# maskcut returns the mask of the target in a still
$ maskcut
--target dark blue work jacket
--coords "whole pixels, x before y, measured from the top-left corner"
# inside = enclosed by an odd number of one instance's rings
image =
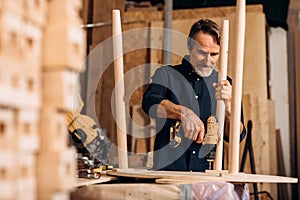
[[[195,73],[191,65],[188,61],[189,57],[185,57],[182,61],[182,64],[174,66],[163,66],[157,69],[152,77],[152,81],[146,90],[143,96],[142,108],[150,117],[155,119],[157,135],[156,135],[154,147],[154,165],[152,169],[180,171],[205,171],[208,167],[207,159],[204,157],[199,158],[199,151],[202,145],[195,142],[185,137],[182,128],[179,129],[179,135],[181,135],[182,141],[179,146],[175,148],[169,145],[170,139],[170,127],[174,125],[178,120],[161,118],[157,117],[157,107],[162,100],[166,99],[176,104],[184,106],[194,111],[194,113],[198,115],[206,127],[207,118],[212,115],[216,115],[216,107],[215,90],[211,84],[218,81],[218,72],[215,71],[208,77],[203,78]],[[240,136],[240,140],[244,139],[245,133],[245,128]],[[241,112],[241,120],[244,124],[243,112]],[[228,137],[224,134],[224,140],[228,142]],[[228,76],[228,79],[231,84],[231,80]]]

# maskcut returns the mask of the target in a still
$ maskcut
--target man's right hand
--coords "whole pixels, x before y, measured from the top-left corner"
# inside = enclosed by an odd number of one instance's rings
[[[182,114],[181,121],[184,132],[184,136],[190,138],[188,139],[192,139],[198,143],[204,142],[203,141],[205,131],[205,127],[204,124],[198,116],[191,110],[187,108],[183,107],[182,110]]]
[[[205,130],[204,124],[198,116],[191,110],[183,106],[175,104],[168,100],[162,100],[159,105],[157,111],[157,116],[160,117],[174,119],[181,120],[181,122],[184,132],[184,136],[190,139],[192,139],[198,143],[200,143],[203,141]]]

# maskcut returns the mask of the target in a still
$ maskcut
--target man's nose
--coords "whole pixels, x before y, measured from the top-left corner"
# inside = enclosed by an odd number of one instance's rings
[[[206,54],[204,58],[204,62],[207,64],[209,64],[211,62],[211,58],[210,54]]]

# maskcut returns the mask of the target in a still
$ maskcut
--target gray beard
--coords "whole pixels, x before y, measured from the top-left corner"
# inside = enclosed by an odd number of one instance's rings
[[[207,77],[211,75],[213,71],[213,70],[211,67],[210,69],[207,73],[206,71],[204,72],[205,71],[200,71],[200,70],[193,66],[194,69],[197,74],[202,77]]]

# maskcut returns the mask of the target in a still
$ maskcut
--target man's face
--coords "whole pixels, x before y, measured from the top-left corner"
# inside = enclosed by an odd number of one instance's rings
[[[194,69],[197,74],[203,77],[206,77],[210,75],[215,67],[217,61],[219,57],[219,53],[220,47],[217,43],[214,37],[208,34],[206,34],[200,31],[196,36],[195,39],[195,43],[193,47],[190,51],[190,62],[193,66]]]

